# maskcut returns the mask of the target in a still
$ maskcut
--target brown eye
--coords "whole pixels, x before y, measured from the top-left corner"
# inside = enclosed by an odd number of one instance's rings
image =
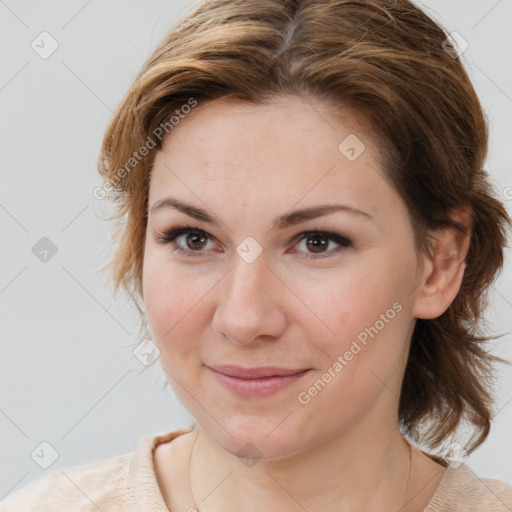
[[[156,237],[156,241],[161,244],[167,244],[171,246],[173,251],[175,251],[180,254],[190,256],[204,256],[208,249],[208,241],[214,245],[209,234],[201,230],[190,226],[177,226]]]
[[[307,247],[313,252],[318,253],[322,253],[329,243],[328,239],[322,235],[315,235],[307,238],[308,241],[306,243]]]
[[[185,238],[185,243],[188,248],[193,249],[201,249],[205,246],[207,241],[207,237],[202,233],[189,233]]]
[[[161,244],[167,244],[171,245],[173,251],[186,256],[207,257],[207,253],[209,249],[215,249],[216,245],[210,235],[205,231],[189,226],[178,226],[156,237],[156,241]],[[302,233],[295,238],[299,241],[294,245],[300,249],[297,252],[301,253],[304,259],[319,259],[328,257],[334,254],[352,247],[352,242],[348,239],[335,233],[314,230]],[[334,248],[327,250],[330,244],[334,244]],[[208,242],[214,245],[208,249]]]
[[[302,253],[303,258],[312,260],[326,258],[334,254],[352,247],[352,242],[346,238],[334,233],[332,233],[321,231],[310,231],[301,234],[298,239],[298,242],[296,246],[296,252]],[[330,244],[333,244],[333,249],[327,250]]]

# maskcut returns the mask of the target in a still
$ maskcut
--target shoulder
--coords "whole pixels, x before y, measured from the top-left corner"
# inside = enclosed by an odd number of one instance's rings
[[[129,491],[128,481],[129,464],[134,452],[86,464],[68,467],[51,472],[39,479],[30,483],[8,495],[0,504],[0,512],[26,511],[51,512],[65,511],[86,512],[91,511],[114,512],[120,510],[129,510],[124,504],[123,499]]]
[[[180,435],[190,431],[190,429],[181,429],[141,439],[135,451],[98,461],[56,470],[8,495],[0,504],[0,512],[70,512],[128,512],[136,512],[142,510],[151,510],[155,512],[168,512],[156,478],[153,456],[156,446],[169,442]]]
[[[465,464],[455,467],[450,465],[443,479],[429,506],[425,510],[425,512],[457,511],[502,512],[510,512],[512,508],[512,485],[502,480],[480,477]]]
[[[483,478],[481,480],[483,485],[482,489],[485,493],[484,486],[487,490],[487,497],[488,503],[502,508],[494,508],[493,510],[512,511],[512,485],[504,481],[495,479]]]

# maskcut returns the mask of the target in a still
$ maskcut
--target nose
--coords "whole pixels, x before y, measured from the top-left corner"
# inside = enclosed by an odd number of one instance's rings
[[[234,258],[233,267],[219,285],[219,300],[212,321],[212,326],[214,330],[238,345],[246,345],[280,337],[286,329],[288,321],[282,292],[286,289],[269,266],[263,254],[250,264],[236,254]]]

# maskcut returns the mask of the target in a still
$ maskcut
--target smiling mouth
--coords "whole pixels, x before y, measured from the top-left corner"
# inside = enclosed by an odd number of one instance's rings
[[[207,367],[213,374],[217,381],[225,388],[233,393],[246,398],[269,396],[282,390],[301,378],[308,373],[311,369],[292,369],[272,367],[267,367],[245,368],[228,365],[223,366]]]

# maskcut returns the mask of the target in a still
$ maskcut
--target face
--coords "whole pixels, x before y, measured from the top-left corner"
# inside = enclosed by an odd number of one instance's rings
[[[419,269],[407,207],[383,176],[378,147],[355,115],[334,110],[325,103],[285,95],[259,106],[222,99],[197,108],[169,133],[155,159],[150,183],[148,217],[143,270],[143,295],[153,337],[161,352],[159,360],[174,391],[199,424],[220,447],[237,454],[241,447],[254,445],[262,458],[275,459],[294,455],[356,430],[369,434],[397,425],[398,396],[414,320],[413,311]]]

